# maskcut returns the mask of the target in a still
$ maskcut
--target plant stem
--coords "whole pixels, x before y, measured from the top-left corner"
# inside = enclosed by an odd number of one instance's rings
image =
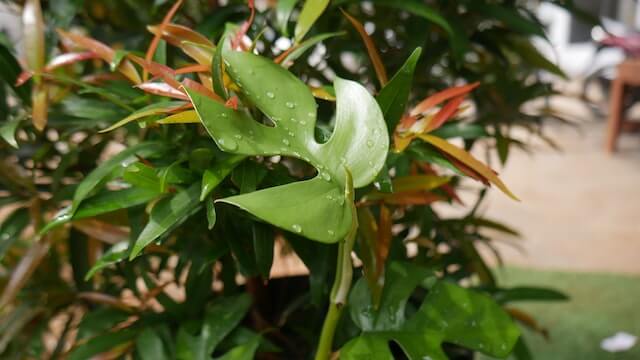
[[[339,245],[335,279],[331,290],[329,308],[323,324],[322,330],[316,354],[315,360],[326,360],[330,358],[335,331],[341,316],[343,308],[347,301],[348,294],[350,289],[353,275],[353,268],[351,260],[351,254],[354,244],[358,228],[358,222],[354,200],[353,184],[350,172],[345,168],[347,174],[346,179],[345,200],[350,204],[352,220],[352,225],[344,240]]]

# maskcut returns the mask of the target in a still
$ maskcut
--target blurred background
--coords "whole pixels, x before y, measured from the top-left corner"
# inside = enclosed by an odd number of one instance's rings
[[[500,169],[500,176],[523,201],[515,203],[497,191],[491,192],[479,211],[516,229],[521,236],[515,238],[500,231],[491,234],[501,255],[501,261],[494,261],[498,278],[507,286],[522,284],[546,286],[561,289],[571,297],[571,301],[552,304],[526,303],[521,307],[537,315],[534,325],[548,333],[548,337],[525,333],[537,359],[640,359],[640,347],[635,340],[640,334],[640,313],[637,309],[640,289],[640,134],[635,134],[632,119],[637,111],[633,100],[640,100],[633,88],[639,84],[640,71],[634,72],[634,57],[640,54],[640,4],[633,0],[578,0],[576,5],[601,19],[600,25],[588,24],[559,6],[544,2],[535,8],[538,16],[547,27],[548,42],[539,38],[535,45],[567,74],[566,79],[547,74],[558,94],[543,100],[568,121],[546,123],[545,140],[524,131],[511,136],[533,143],[528,151],[513,149],[506,166]],[[0,2],[0,27],[16,45],[21,41],[20,27],[11,4]],[[621,86],[624,92],[613,92],[613,84],[622,74],[617,67],[623,63],[629,66],[627,86]],[[294,260],[286,258],[275,271],[296,273],[302,265]],[[440,210],[444,215],[466,210],[444,205]]]

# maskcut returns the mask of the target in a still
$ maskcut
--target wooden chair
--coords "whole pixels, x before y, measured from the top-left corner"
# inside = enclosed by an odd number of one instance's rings
[[[616,151],[618,137],[622,131],[633,131],[640,130],[640,123],[636,122],[630,122],[624,118],[624,105],[625,91],[630,87],[640,87],[640,59],[631,59],[625,61],[617,67],[617,76],[612,84],[610,102],[610,112],[608,122],[608,130],[606,148],[610,154]]]

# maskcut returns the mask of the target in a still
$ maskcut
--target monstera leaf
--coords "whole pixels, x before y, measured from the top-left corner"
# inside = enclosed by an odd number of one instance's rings
[[[241,91],[241,97],[256,106],[275,126],[268,126],[251,117],[248,112],[241,109],[236,110],[187,89],[192,102],[202,122],[213,139],[222,150],[230,153],[246,155],[280,155],[300,158],[317,168],[317,176],[312,179],[217,200],[240,207],[267,222],[317,241],[331,243],[340,240],[349,230],[351,223],[351,210],[344,198],[346,168],[351,172],[354,187],[362,187],[372,182],[384,164],[389,145],[388,133],[382,113],[375,100],[364,87],[352,81],[337,78],[334,83],[337,98],[335,126],[334,132],[326,143],[318,143],[314,136],[317,105],[308,87],[292,74],[270,60],[250,53],[228,51],[222,55],[228,74]]]
[[[396,262],[389,265],[386,277],[386,283],[379,308],[374,310],[366,282],[363,278],[355,285],[349,300],[352,320],[363,330],[362,334],[345,344],[340,352],[340,359],[394,359],[387,343],[395,341],[410,360],[419,359],[446,360],[447,358],[441,347],[444,342],[455,344],[481,352],[494,357],[506,357],[515,345],[519,335],[519,330],[507,313],[489,297],[444,281],[436,282],[420,307],[409,319],[405,319],[405,307],[409,297],[417,285],[423,282],[430,272],[416,265]]]

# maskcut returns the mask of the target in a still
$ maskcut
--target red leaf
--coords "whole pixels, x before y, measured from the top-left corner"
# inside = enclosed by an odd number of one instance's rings
[[[175,2],[175,3],[164,17],[159,29],[158,33],[156,33],[150,44],[145,56],[145,60],[148,62],[151,62],[156,51],[164,29],[171,20],[181,5],[184,0],[179,0]],[[148,77],[146,70],[143,74],[144,81],[146,81]]]
[[[451,100],[445,105],[440,110],[434,117],[430,119],[424,131],[425,132],[430,132],[439,128],[456,113],[461,103],[464,101],[465,95],[461,95],[456,97]]]
[[[168,97],[174,98],[182,100],[189,100],[187,95],[181,91],[173,87],[166,83],[162,82],[147,82],[136,85],[136,87],[150,94]]]
[[[225,102],[225,106],[234,110],[237,110],[238,106],[238,100],[237,96],[234,96],[230,98]]]
[[[242,49],[242,39],[246,34],[254,20],[255,12],[254,0],[248,0],[248,6],[250,10],[250,15],[249,19],[242,24],[240,28],[237,32],[235,37],[231,40],[231,45],[233,49]]]
[[[449,88],[437,93],[430,96],[425,99],[417,105],[411,110],[410,115],[415,116],[419,114],[423,113],[427,110],[439,104],[452,98],[467,94],[472,90],[479,86],[480,82],[475,82],[467,85]]]

